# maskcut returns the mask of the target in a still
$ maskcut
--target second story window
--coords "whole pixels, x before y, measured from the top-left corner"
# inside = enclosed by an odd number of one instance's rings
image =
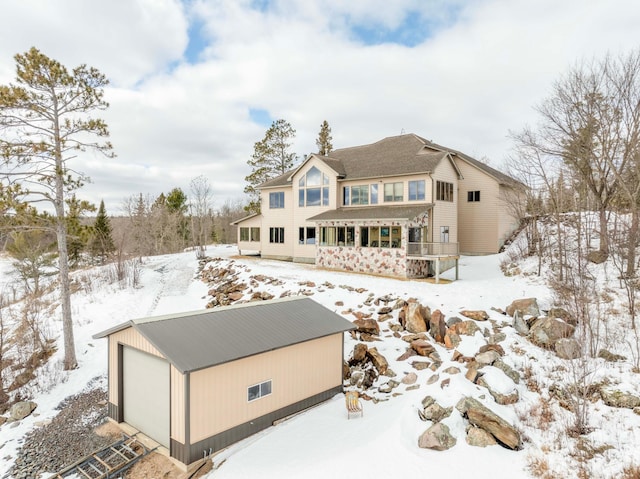
[[[284,202],[284,192],[272,192],[270,193],[269,194],[269,208],[272,209],[279,208],[283,208],[285,207]]]
[[[421,201],[425,200],[425,180],[419,180],[415,181],[408,181],[408,190],[409,188],[408,197],[409,201]]]
[[[299,181],[299,207],[312,206],[329,206],[329,176],[323,173],[317,168],[314,165]]]
[[[480,200],[480,191],[468,191],[468,202],[479,202]]]
[[[453,184],[448,182],[438,181],[436,183],[436,200],[442,201],[453,202]]]
[[[384,183],[384,202],[399,202],[403,201],[403,182],[396,182],[394,183]]]

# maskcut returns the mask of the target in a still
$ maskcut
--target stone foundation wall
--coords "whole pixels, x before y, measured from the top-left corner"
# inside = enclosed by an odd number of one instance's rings
[[[407,277],[406,264],[407,263],[405,251],[401,249],[391,248],[344,247],[319,247],[317,251],[316,264],[324,268],[342,270],[346,271],[381,275],[405,278]]]

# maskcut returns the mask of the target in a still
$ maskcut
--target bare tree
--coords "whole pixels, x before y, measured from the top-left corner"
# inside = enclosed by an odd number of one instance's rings
[[[191,227],[194,246],[196,250],[196,257],[200,259],[206,257],[206,245],[210,237],[213,224],[212,213],[212,208],[213,192],[208,180],[205,176],[201,175],[191,180],[190,184],[190,188],[192,195],[192,200],[189,204],[191,220]]]

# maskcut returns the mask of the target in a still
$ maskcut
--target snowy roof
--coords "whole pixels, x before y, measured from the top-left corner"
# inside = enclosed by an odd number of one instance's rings
[[[172,364],[183,374],[318,338],[350,330],[355,328],[352,323],[307,297],[289,297],[270,301],[246,303],[213,309],[131,320],[94,335],[94,339],[103,338],[132,326],[144,337]]]

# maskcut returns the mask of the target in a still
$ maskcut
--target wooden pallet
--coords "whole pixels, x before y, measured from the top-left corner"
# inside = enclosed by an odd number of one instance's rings
[[[109,479],[114,478],[126,470],[151,451],[134,437],[123,434],[122,439],[113,443],[106,447],[96,451],[70,466],[62,470],[53,476],[52,479],[62,479],[74,475],[81,478],[92,479]]]

